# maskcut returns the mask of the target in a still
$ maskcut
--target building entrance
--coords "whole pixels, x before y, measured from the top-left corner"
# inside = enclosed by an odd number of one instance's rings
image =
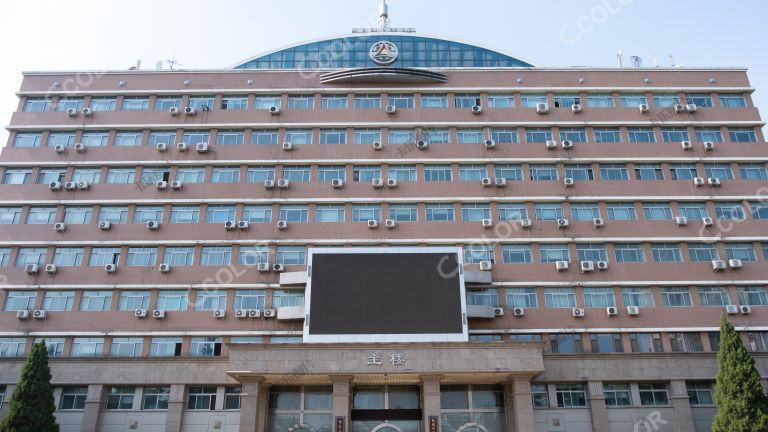
[[[377,385],[356,385],[353,390],[353,400],[351,412],[352,428],[353,432],[420,432],[422,414],[420,396],[420,390],[419,386]]]

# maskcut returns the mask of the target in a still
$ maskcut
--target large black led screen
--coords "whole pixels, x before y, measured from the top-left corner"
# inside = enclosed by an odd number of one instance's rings
[[[457,270],[457,253],[315,253],[312,258],[309,335],[440,334],[462,334],[463,328],[461,280]]]

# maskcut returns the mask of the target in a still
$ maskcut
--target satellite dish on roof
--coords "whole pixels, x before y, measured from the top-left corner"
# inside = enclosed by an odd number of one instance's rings
[[[630,61],[634,68],[639,68],[642,66],[643,62],[642,58],[638,56],[631,56]]]

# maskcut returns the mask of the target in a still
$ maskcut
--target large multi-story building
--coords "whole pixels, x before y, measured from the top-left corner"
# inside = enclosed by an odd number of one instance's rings
[[[711,423],[719,318],[724,313],[735,323],[764,377],[768,377],[768,204],[768,152],[745,69],[543,68],[487,48],[388,27],[385,12],[380,28],[293,46],[259,56],[227,69],[25,73],[0,162],[0,305],[0,380],[5,410],[25,357],[35,340],[45,339],[50,354],[58,422],[64,431],[432,432],[625,431],[706,431]],[[441,254],[460,269],[437,279],[430,260]]]

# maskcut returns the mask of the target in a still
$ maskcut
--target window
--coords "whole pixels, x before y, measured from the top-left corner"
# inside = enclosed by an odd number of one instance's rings
[[[163,357],[178,356],[181,356],[182,341],[182,337],[167,337],[163,338],[159,337],[152,337],[151,342],[149,356]]]
[[[764,306],[768,305],[768,293],[766,293],[766,289],[763,287],[744,287],[742,288],[737,288],[739,304],[743,305],[758,306]]]
[[[719,252],[714,244],[702,243],[688,243],[689,259],[693,262],[704,262],[716,260],[719,260]]]
[[[663,352],[663,346],[660,333],[630,333],[629,335],[632,352],[639,353],[654,353]]]
[[[193,264],[194,256],[194,247],[165,247],[164,262],[172,266],[190,266]]]
[[[671,349],[672,352],[699,352],[703,351],[700,333],[694,333],[671,333],[669,334]]]
[[[307,145],[312,144],[312,130],[296,129],[287,129],[285,133],[285,141],[294,145]]]
[[[272,210],[270,206],[266,205],[252,205],[248,206],[243,206],[243,220],[247,221],[251,223],[267,223],[271,222],[272,218]]]
[[[196,291],[195,302],[195,311],[203,311],[222,310],[226,309],[227,297],[227,292],[224,290],[217,290],[199,289]]]
[[[39,184],[47,184],[51,182],[63,182],[66,174],[66,169],[62,169],[48,168],[50,169],[41,168],[38,173],[37,182]]]
[[[348,99],[346,95],[323,95],[321,98],[321,109],[348,109]]]
[[[756,261],[756,255],[752,244],[748,243],[725,243],[725,246],[727,259],[737,259],[741,260],[745,262],[749,262]]]
[[[576,245],[577,255],[579,261],[608,261],[607,257],[607,253],[604,244],[580,243]]]
[[[454,209],[452,204],[425,204],[425,220],[429,222],[432,221],[454,221]]]
[[[706,217],[708,217],[708,212],[705,203],[678,203],[678,207],[682,216],[684,216],[690,220],[699,219]]]
[[[235,220],[235,213],[236,211],[235,206],[223,205],[209,205],[206,212],[206,223],[222,223]]]
[[[250,143],[254,145],[277,145],[278,143],[279,132],[276,130],[257,129],[251,131],[251,139]]]
[[[149,247],[147,248],[129,248],[125,263],[129,266],[141,266],[150,267],[156,265],[157,249]]]
[[[613,96],[609,94],[589,94],[588,97],[588,106],[595,108],[612,108],[615,106],[615,102]]]
[[[131,410],[133,406],[135,391],[135,387],[111,387],[108,392],[106,398],[106,404],[105,409],[110,410]]]
[[[560,261],[570,261],[569,257],[568,246],[565,244],[539,244],[540,258],[540,262],[544,263]]]
[[[100,179],[100,168],[77,168],[73,171],[72,180],[74,182],[86,182],[92,184],[98,183]]]
[[[619,243],[615,243],[614,246],[616,261],[620,263],[638,263],[645,262],[645,253],[641,244]]]
[[[4,307],[4,311],[34,310],[37,295],[35,291],[7,291],[7,293]]]
[[[134,224],[145,224],[150,221],[161,222],[163,218],[163,207],[137,206],[134,213]]]
[[[24,356],[26,340],[25,338],[0,338],[0,357],[5,358],[16,357],[20,357]]]
[[[306,262],[306,248],[303,246],[278,246],[276,254],[276,263],[286,265],[304,265]]]
[[[521,97],[521,106],[524,108],[536,108],[538,103],[548,103],[547,96],[543,94],[522,94]]]
[[[23,112],[46,112],[50,110],[51,100],[47,98],[26,97],[23,108]]]
[[[241,245],[238,254],[238,264],[243,265],[255,266],[259,263],[268,263],[269,251],[267,246],[247,246]]]
[[[768,171],[765,164],[755,163],[740,163],[739,167],[741,178],[744,180],[768,180]]]
[[[599,143],[618,143],[622,142],[622,139],[620,129],[616,128],[593,128],[593,132],[595,137],[595,141]]]
[[[13,147],[22,148],[27,148],[40,147],[42,139],[42,133],[25,133],[17,132],[14,137]]]
[[[64,352],[65,338],[36,338],[34,343],[39,343],[40,341],[45,340],[47,351],[49,357],[62,357]]]
[[[234,310],[245,309],[257,309],[261,310],[265,308],[265,290],[236,290],[235,295]]]
[[[514,95],[510,94],[489,94],[487,98],[488,104],[488,108],[495,109],[507,109],[515,107],[515,100]]]
[[[215,167],[212,169],[211,182],[214,183],[238,183],[240,174],[240,167]]]
[[[310,166],[283,166],[283,178],[295,183],[308,182],[310,181]]]
[[[534,205],[535,217],[536,220],[547,221],[552,221],[564,218],[563,214],[562,204],[558,203],[538,203]]]
[[[656,136],[652,128],[632,127],[634,128],[628,128],[629,143],[656,143]]]
[[[623,348],[620,333],[598,334],[592,333],[594,334],[590,334],[590,347],[592,353],[619,353],[623,352]]]
[[[299,223],[303,223],[308,222],[308,205],[281,205],[279,212],[279,220],[290,222]]]
[[[517,220],[528,219],[528,213],[526,204],[517,204],[513,203],[505,204],[501,203],[496,205],[499,213],[499,221],[513,221]]]
[[[330,183],[334,180],[339,180],[346,181],[346,167],[342,165],[340,166],[319,166],[317,169],[317,178],[319,182]]]
[[[415,135],[415,130],[411,129],[394,129],[390,128],[388,131],[388,143],[395,145],[407,144],[411,144],[416,142]]]
[[[583,143],[587,142],[587,138],[586,129],[582,128],[560,128],[559,131],[561,140],[568,140],[574,143]]]
[[[747,106],[745,98],[742,94],[720,93],[719,98],[721,107],[726,108],[744,108]]]
[[[346,137],[347,133],[345,129],[320,129],[320,144],[346,144]]]
[[[664,180],[664,177],[661,165],[659,164],[635,164],[634,166],[636,178],[639,180]]]
[[[217,387],[199,387],[195,386],[190,388],[189,386],[186,410],[215,410]]]
[[[547,388],[547,384],[531,384],[531,391],[533,403],[533,408],[549,408],[549,397]]]
[[[692,301],[688,288],[682,287],[662,287],[661,292],[662,304],[666,307],[688,307],[692,306]]]
[[[550,308],[576,308],[576,301],[575,290],[572,288],[544,288],[545,307]]]
[[[84,100],[82,97],[66,97],[66,96],[59,99],[57,104],[56,111],[61,112],[65,112],[71,108],[79,111],[83,108],[83,104]]]
[[[288,95],[288,109],[314,109],[314,95]]]
[[[429,144],[446,144],[450,143],[450,134],[448,129],[422,129],[421,134],[421,139]]]
[[[530,164],[531,180],[536,181],[550,181],[559,179],[558,171],[557,170],[557,166],[553,164]]]
[[[485,139],[482,129],[457,129],[456,133],[457,135],[457,143],[462,144],[476,144],[483,143]]]
[[[579,95],[575,94],[554,94],[554,106],[560,108],[570,108],[576,104],[581,104],[581,99]]]
[[[715,405],[713,394],[714,394],[714,383],[706,382],[687,382],[687,390],[691,406],[692,405]]]
[[[574,221],[591,221],[596,218],[600,218],[600,212],[599,207],[597,203],[571,203],[571,215]]]
[[[440,108],[442,109],[447,108],[447,95],[439,95],[423,94],[421,97],[421,108]]]
[[[711,95],[706,93],[689,93],[685,96],[687,104],[693,104],[701,108],[709,108],[713,107],[713,101]]]
[[[157,96],[155,104],[155,111],[168,111],[172,108],[180,108],[182,103],[181,97],[175,96]]]
[[[216,143],[220,145],[242,145],[244,142],[244,132],[236,130],[218,130],[216,134]]]
[[[272,166],[253,166],[253,167],[247,167],[246,178],[247,183],[261,183],[267,180],[275,180],[275,168]]]
[[[517,244],[512,244],[510,245],[502,245],[502,257],[504,263],[531,263],[532,261],[531,245]]]
[[[644,307],[654,307],[655,305],[651,288],[639,287],[621,287],[622,297],[622,301],[625,307],[627,306]]]
[[[699,287],[698,289],[701,306],[723,306],[731,304],[728,295],[727,289],[722,287]]]
[[[200,208],[197,206],[173,206],[171,209],[169,219],[170,223],[181,223],[183,224],[198,223],[199,221]]]
[[[389,214],[388,219],[394,220],[398,222],[418,222],[417,204],[389,204]]]
[[[112,291],[83,291],[80,306],[80,311],[109,311],[111,307],[112,297]]]
[[[544,143],[552,140],[552,134],[551,129],[543,128],[525,128],[526,143]]]
[[[375,142],[381,143],[381,131],[378,129],[354,129],[354,143],[357,144],[371,145]]]
[[[190,344],[190,349],[189,353],[191,356],[208,357],[221,356],[222,337],[192,337]]]
[[[138,309],[149,309],[150,291],[126,291],[122,290],[119,295],[118,310],[121,311],[132,311]]]
[[[119,264],[120,248],[95,248],[95,247],[91,249],[91,253],[89,262],[88,266],[104,266],[107,264]]]
[[[200,259],[200,265],[205,266],[225,266],[231,264],[231,258],[232,250],[231,246],[203,246]]]
[[[452,173],[450,165],[424,165],[424,170],[425,182],[440,181],[452,181]]]
[[[687,128],[676,128],[668,127],[661,129],[662,136],[665,143],[679,143],[683,141],[690,141],[690,137]]]
[[[556,395],[558,407],[570,408],[575,407],[586,407],[586,390],[584,384],[556,384]]]
[[[729,127],[729,134],[731,142],[757,142],[757,137],[754,128],[741,128]]]
[[[734,179],[734,175],[730,165],[726,163],[721,164],[715,163],[705,164],[705,170],[707,177],[715,178],[719,178],[722,180],[730,180]]]
[[[187,310],[188,300],[188,290],[161,290],[158,294],[156,309],[166,311],[183,311]]]
[[[130,184],[135,182],[135,168],[109,168],[107,174],[106,183],[111,184]]]
[[[59,406],[59,410],[84,410],[85,406],[85,402],[87,395],[87,387],[66,387],[62,389]]]
[[[748,337],[749,349],[754,352],[764,352],[768,351],[768,332],[748,332],[747,335]]]
[[[143,395],[142,410],[167,410],[170,396],[170,386],[164,386],[162,387],[145,387],[143,390]]]
[[[273,107],[280,108],[281,106],[281,97],[278,95],[258,95],[255,97],[254,108],[256,110],[268,110]]]
[[[9,265],[9,261],[11,250],[10,248],[0,248],[0,267],[6,267]]]
[[[22,207],[15,207],[11,208],[7,207],[2,207],[4,208],[0,208],[0,224],[18,224],[20,221],[22,211]]]
[[[417,171],[415,166],[409,165],[388,165],[388,179],[394,179],[399,182],[413,182],[417,181]]]
[[[565,178],[571,178],[575,180],[585,181],[589,181],[594,180],[594,176],[593,171],[591,165],[587,164],[565,164]]]
[[[642,94],[621,94],[620,97],[621,106],[627,108],[637,108],[643,104],[648,105],[648,101],[646,96]]]
[[[582,337],[579,333],[568,334],[562,333],[564,334],[550,334],[550,348],[552,353],[565,354],[577,354],[583,352]]]
[[[472,288],[467,290],[467,305],[488,306],[499,307],[498,292],[496,288]]]
[[[673,94],[661,94],[653,96],[654,103],[657,107],[662,108],[667,108],[672,107],[676,104],[681,103],[679,97]]]
[[[671,207],[669,203],[656,202],[650,202],[646,203],[643,203],[643,212],[645,220],[672,220],[672,214]]]
[[[240,410],[242,387],[227,386],[225,387],[224,404],[224,410]]]
[[[538,308],[538,302],[535,288],[505,288],[507,304],[508,308],[515,308],[519,307],[526,308]]]
[[[460,109],[470,109],[474,106],[482,106],[481,98],[479,94],[454,94],[454,104],[455,108]],[[514,101],[514,99],[511,100]]]
[[[584,300],[584,304],[586,308],[599,308],[614,307],[616,306],[613,288],[583,288]]]
[[[215,105],[215,96],[189,96],[189,106],[196,110],[203,111],[209,111],[214,109]]]
[[[23,267],[28,264],[32,264],[43,265],[47,254],[47,248],[19,248],[17,254],[16,260],[15,267]]]
[[[273,295],[273,308],[289,307],[302,306],[304,305],[304,290],[274,290]]]
[[[651,244],[651,248],[654,262],[683,262],[681,249],[679,245],[674,243],[658,243],[656,244]]]
[[[485,261],[495,262],[493,249],[493,245],[475,244],[470,244],[464,246],[464,263],[475,264]]]
[[[6,169],[3,178],[3,184],[19,185],[26,184],[30,183],[32,176],[32,169]]]
[[[481,204],[465,203],[461,205],[462,219],[465,222],[478,222],[484,219],[491,219],[490,210],[490,204]]]
[[[517,129],[499,129],[491,128],[491,139],[495,141],[498,144],[515,143],[519,143],[519,135]]]
[[[667,405],[669,404],[666,384],[638,384],[639,389],[640,403],[643,406],[650,406]]]
[[[205,168],[178,168],[176,172],[176,180],[182,182],[182,184],[187,183],[201,183],[204,181],[205,173]]]
[[[600,164],[600,169],[601,179],[605,181],[625,181],[629,180],[628,170],[626,164]]]
[[[221,110],[246,110],[248,106],[248,97],[245,95],[223,95],[221,102]]]
[[[711,351],[715,352],[719,351],[720,343],[720,336],[719,332],[708,332],[707,334],[710,345],[710,347]]]
[[[630,221],[637,220],[637,216],[635,207],[633,203],[614,203],[610,202],[606,204],[608,216],[609,220]]]
[[[120,146],[124,147],[131,146],[142,146],[143,133],[140,131],[136,132],[118,131],[116,134],[114,144],[116,146]]]
[[[377,204],[356,204],[352,206],[352,222],[366,222],[369,220],[381,221],[381,206]]]
[[[75,357],[97,357],[102,355],[103,350],[104,338],[89,338],[75,337],[73,340],[70,352],[70,356]]]
[[[355,95],[355,100],[354,105],[355,109],[381,109],[381,95]]]
[[[695,131],[696,137],[698,142],[723,142],[723,138],[722,134],[719,129],[713,128],[696,128]]]
[[[149,100],[145,97],[124,97],[123,100],[121,109],[124,111],[135,111],[148,110]]]
[[[137,357],[142,355],[143,338],[139,337],[133,338],[123,338],[113,337],[110,346],[110,355],[117,357]]]

